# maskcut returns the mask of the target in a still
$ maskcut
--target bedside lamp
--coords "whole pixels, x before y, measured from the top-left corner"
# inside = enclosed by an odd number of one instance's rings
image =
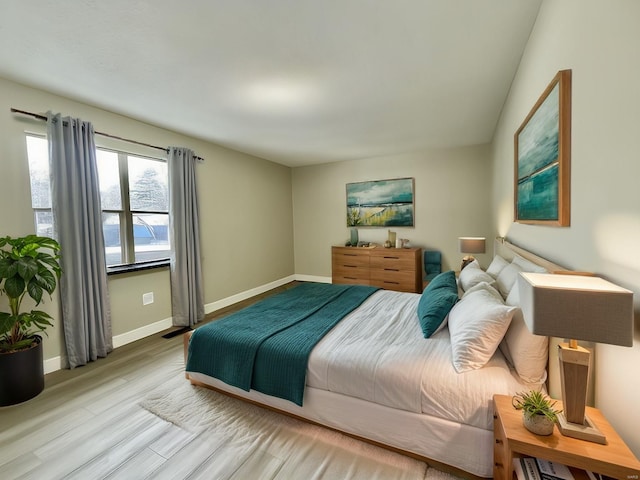
[[[560,343],[559,352],[563,413],[558,416],[559,431],[564,435],[606,445],[606,438],[585,414],[586,399],[591,352],[577,344],[577,340],[625,346],[633,346],[633,293],[601,278],[577,275],[526,273],[521,272],[518,281],[520,300],[525,322],[531,332],[538,335],[570,339],[568,343]]]
[[[459,253],[485,253],[485,245],[486,241],[484,237],[459,237]],[[462,261],[461,270],[468,264],[472,262],[475,258],[470,255],[466,255]]]

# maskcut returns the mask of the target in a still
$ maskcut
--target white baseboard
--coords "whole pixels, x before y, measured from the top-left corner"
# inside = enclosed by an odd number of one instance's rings
[[[331,283],[331,277],[325,277],[306,275],[295,274],[240,293],[205,305],[205,314],[209,314],[218,310],[263,293],[293,281],[303,281],[323,283]]]
[[[312,282],[323,283],[329,283],[333,282],[331,277],[326,277],[307,275],[295,275],[295,280],[300,281]]]
[[[226,307],[294,281],[304,281],[324,283],[331,283],[331,277],[325,277],[306,275],[292,275],[275,281],[231,296],[205,305],[205,314],[211,313]],[[145,326],[113,337],[113,347],[117,348],[141,339],[155,334],[172,327],[172,318],[170,317]],[[59,356],[44,360],[44,370],[45,374],[62,369],[62,358]]]
[[[168,329],[172,327],[172,318],[170,317],[162,320],[113,337],[113,347],[117,348]],[[62,356],[56,356],[56,357],[45,359],[43,363],[44,369],[44,373],[47,374],[62,369]]]
[[[44,369],[44,373],[45,375],[52,372],[62,369],[62,361],[61,356],[57,356],[49,359],[45,359],[43,363]]]
[[[218,310],[263,293],[296,280],[296,275],[292,275],[261,286],[245,291],[205,305],[205,314],[209,314]]]
[[[113,347],[116,348],[133,342],[152,335],[172,327],[172,317],[167,318],[159,321],[113,337]]]

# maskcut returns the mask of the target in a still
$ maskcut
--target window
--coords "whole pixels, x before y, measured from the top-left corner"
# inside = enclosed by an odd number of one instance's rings
[[[103,231],[107,266],[126,265],[166,259],[170,256],[168,201],[168,172],[166,160],[134,155],[123,152],[98,148],[96,153],[97,159],[102,210]],[[32,206],[34,210],[37,235],[54,236],[55,228],[52,217],[48,149],[47,138],[27,134],[27,145],[31,182]]]
[[[46,138],[27,135],[27,147],[30,175],[31,194],[36,226],[36,234],[40,236],[46,236],[50,237],[55,236],[54,232],[51,199],[51,195],[48,152],[48,146]]]

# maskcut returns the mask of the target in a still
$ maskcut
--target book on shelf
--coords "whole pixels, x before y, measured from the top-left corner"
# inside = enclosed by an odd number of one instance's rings
[[[541,459],[529,457],[522,457],[520,458],[514,458],[514,469],[519,480],[575,480],[575,478],[567,466]]]
[[[532,457],[517,457],[513,459],[513,470],[518,480],[605,480],[609,478],[604,476],[587,471],[567,466],[559,463]]]

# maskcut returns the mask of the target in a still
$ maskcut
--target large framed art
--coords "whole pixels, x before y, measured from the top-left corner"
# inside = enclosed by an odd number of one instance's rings
[[[383,227],[387,226],[410,227],[414,226],[414,178],[400,178],[396,179],[369,181],[346,184],[347,214],[347,227]]]
[[[556,226],[570,226],[570,166],[571,144],[571,70],[563,70],[558,72],[527,116],[514,137],[515,149],[514,209],[516,222],[523,223]]]

